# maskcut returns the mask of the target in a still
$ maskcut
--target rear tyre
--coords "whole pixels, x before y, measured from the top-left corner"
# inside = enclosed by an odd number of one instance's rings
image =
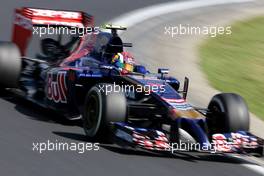
[[[94,139],[99,140],[107,140],[109,136],[110,122],[126,122],[127,106],[127,102],[124,94],[120,92],[114,92],[112,87],[112,91],[106,93],[106,87],[109,86],[114,86],[110,84],[97,84],[90,89],[86,96],[85,101],[83,115],[83,124],[84,130],[87,136]]]
[[[249,129],[249,122],[250,124],[248,108],[246,104],[242,97],[236,94],[232,93],[222,93],[214,96],[210,102],[208,106],[210,113],[207,117],[209,130],[211,134],[218,133],[233,132],[240,131],[248,131]]]
[[[0,86],[2,89],[5,88],[14,88],[18,86],[18,80],[20,75],[22,63],[21,62],[21,57],[20,52],[18,48],[14,43],[10,42],[0,42]]]

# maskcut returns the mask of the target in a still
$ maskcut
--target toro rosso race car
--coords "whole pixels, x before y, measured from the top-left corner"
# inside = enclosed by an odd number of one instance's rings
[[[169,70],[160,68],[157,73],[150,73],[144,66],[137,64],[132,55],[125,51],[125,47],[132,47],[132,43],[124,43],[118,34],[118,30],[125,30],[126,28],[121,26],[105,25],[104,28],[110,30],[106,32],[94,27],[93,17],[83,12],[79,12],[30,8],[24,8],[15,10],[15,16],[12,42],[0,42],[0,75],[5,75],[0,78],[0,85],[2,89],[7,89],[42,107],[54,110],[62,114],[69,119],[81,118],[85,134],[90,138],[94,138],[98,140],[108,140],[111,133],[113,141],[120,145],[143,149],[158,151],[173,151],[176,144],[195,144],[192,149],[206,152],[245,153],[263,154],[263,140],[249,132],[249,114],[247,106],[242,97],[233,93],[223,93],[215,95],[206,108],[200,108],[194,107],[186,101],[189,79],[185,78],[184,85],[180,91],[180,83],[176,78],[168,76]],[[40,38],[40,42],[33,44],[33,49],[29,49],[30,43],[36,28],[43,30],[50,28],[57,29],[62,28],[66,30],[91,28],[83,36],[73,35],[67,35],[68,39],[62,34],[57,35],[53,39],[50,34]],[[26,53],[36,51],[34,55],[30,57]]]

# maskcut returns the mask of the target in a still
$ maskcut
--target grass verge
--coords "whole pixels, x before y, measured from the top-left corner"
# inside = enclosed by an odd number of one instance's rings
[[[202,69],[206,74],[212,86],[217,89],[223,92],[232,92],[240,94],[247,102],[251,111],[263,120],[264,120],[264,16],[256,17],[256,18],[241,22],[238,22],[232,25],[232,35],[218,35],[217,37],[208,39],[203,42],[199,49],[200,50],[201,64]]]

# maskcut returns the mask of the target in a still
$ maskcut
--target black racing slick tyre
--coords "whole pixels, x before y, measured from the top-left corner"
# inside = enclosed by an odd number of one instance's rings
[[[248,108],[243,98],[240,96],[236,94],[232,93],[222,93],[214,96],[210,102],[208,106],[209,113],[207,118],[209,131],[211,134],[215,133],[236,132],[241,130],[242,131],[248,131],[250,122]]]
[[[22,64],[20,52],[18,48],[14,43],[10,42],[0,42],[0,87],[5,88],[15,88],[18,86],[18,82],[21,70]]]
[[[127,102],[124,93],[120,92],[114,92],[113,89],[107,88],[109,86],[114,86],[111,84],[97,84],[90,89],[86,96],[84,106],[83,117],[82,115],[83,120],[83,124],[84,130],[87,136],[94,139],[99,140],[104,140],[106,141],[109,136],[109,130],[110,130],[109,126],[110,122],[123,122],[126,120],[127,110]]]

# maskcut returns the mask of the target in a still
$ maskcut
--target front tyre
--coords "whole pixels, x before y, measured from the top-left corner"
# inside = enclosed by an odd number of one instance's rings
[[[84,130],[87,136],[92,138],[96,138],[98,140],[105,140],[109,133],[109,122],[123,122],[126,120],[127,108],[127,104],[126,99],[123,93],[119,92],[113,92],[113,84],[97,84],[90,89],[85,99],[83,115],[83,124]],[[110,89],[111,86],[111,92]]]
[[[209,130],[211,134],[218,133],[236,132],[241,130],[242,131],[248,131],[249,129],[249,122],[250,124],[248,108],[246,104],[242,97],[236,94],[232,93],[222,93],[214,96],[210,102],[208,106],[209,111],[208,118],[207,118]]]

